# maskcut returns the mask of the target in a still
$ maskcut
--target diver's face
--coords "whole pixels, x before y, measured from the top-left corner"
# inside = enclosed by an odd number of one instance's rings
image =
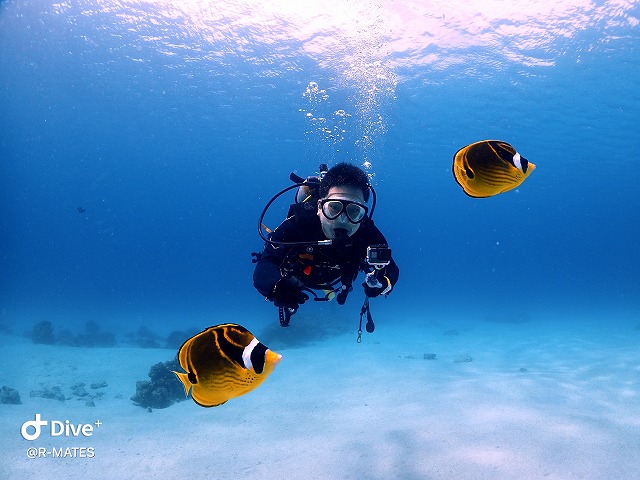
[[[322,198],[318,203],[317,214],[320,220],[324,234],[327,239],[334,239],[340,237],[349,237],[356,233],[361,223],[352,223],[347,217],[346,211],[344,211],[336,218],[332,220],[328,219],[323,213],[322,208]],[[366,205],[361,188],[346,185],[333,187],[329,189],[326,199],[333,199],[351,201]]]

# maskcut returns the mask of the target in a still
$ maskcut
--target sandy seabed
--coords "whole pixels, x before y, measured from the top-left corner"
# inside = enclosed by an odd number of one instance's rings
[[[283,360],[260,388],[217,408],[205,409],[188,400],[164,409],[149,411],[131,402],[137,380],[145,380],[151,364],[172,359],[174,350],[123,347],[89,348],[35,345],[27,338],[5,335],[0,338],[3,366],[0,383],[19,390],[22,404],[0,406],[0,478],[15,479],[55,478],[74,479],[322,479],[566,479],[638,480],[640,469],[640,331],[632,325],[611,326],[611,322],[593,322],[581,328],[557,325],[481,323],[415,326],[420,319],[399,329],[383,325],[357,345],[354,333],[342,334],[303,346],[282,348]],[[37,440],[27,441],[21,435],[21,425],[38,414],[43,420],[93,425],[92,436],[52,435],[46,426]],[[65,401],[30,396],[30,391],[57,386],[65,393],[78,382],[104,385],[92,403],[71,394]],[[42,458],[28,458],[31,447],[48,453]],[[62,458],[54,458],[53,451],[64,453]]]

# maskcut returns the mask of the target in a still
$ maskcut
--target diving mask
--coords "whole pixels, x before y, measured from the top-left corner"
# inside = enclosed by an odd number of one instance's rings
[[[368,207],[360,203],[354,201],[330,198],[326,198],[319,201],[323,215],[330,220],[335,220],[344,212],[350,223],[359,224],[366,216],[368,211]]]

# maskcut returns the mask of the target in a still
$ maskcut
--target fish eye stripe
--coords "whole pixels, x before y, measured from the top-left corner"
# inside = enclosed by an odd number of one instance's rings
[[[263,344],[259,342],[253,349],[251,353],[251,360],[253,367],[254,371],[258,374],[263,374],[266,358],[266,352],[268,348]]]

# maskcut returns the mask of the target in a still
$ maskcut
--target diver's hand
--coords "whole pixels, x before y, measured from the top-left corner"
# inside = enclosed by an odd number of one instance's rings
[[[362,285],[366,296],[371,298],[376,297],[382,294],[387,295],[392,289],[389,279],[385,276],[381,277],[383,278],[377,280],[377,285],[372,285],[365,281]]]
[[[275,306],[296,309],[310,298],[301,289],[303,286],[302,282],[294,277],[286,277],[280,279],[275,285],[271,295],[269,299],[273,301]]]

